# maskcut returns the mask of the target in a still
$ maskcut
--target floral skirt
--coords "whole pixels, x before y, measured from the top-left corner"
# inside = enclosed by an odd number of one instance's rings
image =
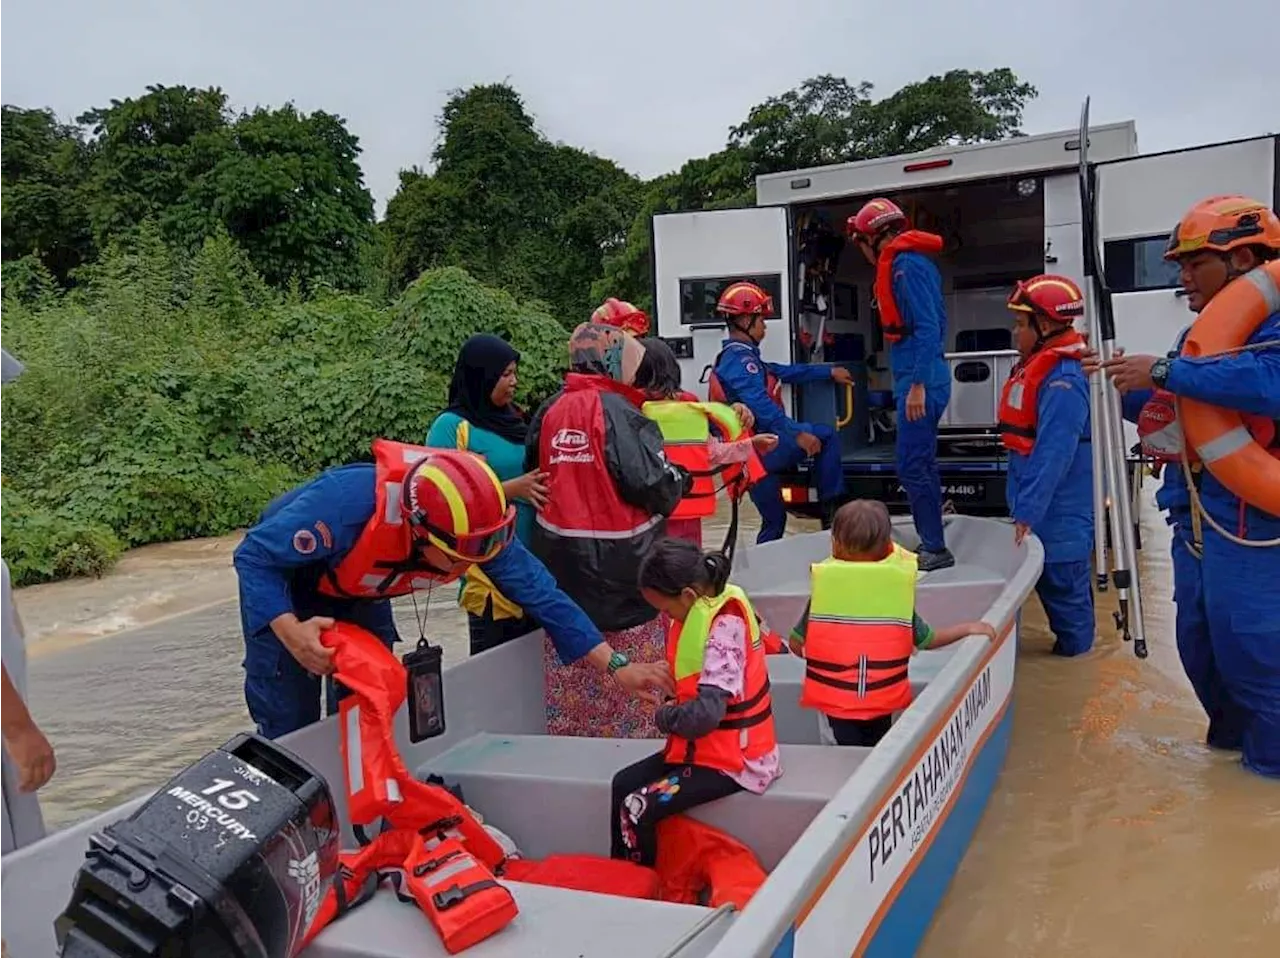
[[[654,706],[627,693],[613,677],[599,671],[583,660],[567,666],[561,664],[549,639],[544,639],[544,667],[548,734],[566,736],[621,738],[659,738],[660,734],[653,722]],[[604,633],[604,638],[614,650],[625,654],[634,662],[660,662],[665,656],[665,616],[658,615],[650,622],[624,630]]]

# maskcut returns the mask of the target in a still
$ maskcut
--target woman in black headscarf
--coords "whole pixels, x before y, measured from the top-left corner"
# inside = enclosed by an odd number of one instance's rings
[[[426,438],[427,447],[465,449],[483,456],[502,482],[508,499],[517,505],[516,535],[527,544],[530,538],[535,510],[540,509],[546,497],[545,474],[536,470],[525,472],[524,463],[527,423],[523,412],[514,404],[519,353],[507,342],[491,334],[477,334],[468,339],[460,351],[449,388],[447,408],[433,421]],[[522,609],[503,596],[476,566],[463,580],[459,603],[469,614],[472,655],[537,629],[539,625],[524,614]]]

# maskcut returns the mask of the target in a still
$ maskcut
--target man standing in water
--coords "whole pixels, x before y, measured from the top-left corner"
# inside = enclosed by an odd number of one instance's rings
[[[1085,359],[1087,372],[1104,368],[1123,396],[1124,417],[1136,423],[1145,449],[1168,464],[1156,501],[1174,530],[1172,550],[1178,652],[1188,677],[1209,718],[1207,744],[1213,748],[1242,751],[1243,766],[1262,775],[1280,778],[1280,544],[1280,516],[1266,512],[1235,495],[1198,461],[1190,467],[1198,497],[1186,485],[1177,398],[1185,398],[1240,412],[1251,439],[1280,459],[1280,308],[1275,308],[1241,349],[1197,359],[1179,355],[1189,330],[1184,331],[1167,357],[1119,354],[1104,365],[1092,353]],[[1177,263],[1190,310],[1200,314],[1231,281],[1254,281],[1271,306],[1280,305],[1280,290],[1265,272],[1241,279],[1262,264],[1280,258],[1280,218],[1266,204],[1241,196],[1215,196],[1197,203],[1176,226],[1164,257]]]
[[[906,215],[892,200],[874,198],[846,222],[848,234],[876,270],[874,288],[881,330],[889,347],[897,421],[896,463],[899,479],[905,489],[920,540],[918,569],[925,572],[954,566],[955,558],[945,546],[941,481],[937,458],[938,425],[950,399],[950,371],[944,357],[946,318],[940,271],[930,257],[943,249],[942,237],[910,228]]]

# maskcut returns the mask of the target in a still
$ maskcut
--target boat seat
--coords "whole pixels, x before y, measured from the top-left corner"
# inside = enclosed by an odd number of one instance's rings
[[[498,828],[510,835],[526,857],[540,858],[553,853],[608,855],[610,845],[611,783],[615,772],[661,749],[662,741],[479,733],[443,753],[416,770],[421,778],[433,773],[461,786],[465,801]],[[744,841],[753,849],[766,869],[772,869],[813,819],[867,757],[871,749],[784,744],[780,746],[783,775],[762,795],[741,792],[692,810],[689,814]]]
[[[520,911],[514,921],[498,933],[464,952],[477,958],[517,958],[601,955],[604,941],[610,958],[650,958],[665,953],[709,914],[707,909],[696,906],[610,896],[517,882],[508,883]],[[385,886],[372,898],[326,928],[299,958],[446,958],[447,953],[426,916],[417,907],[398,901],[391,889]],[[732,924],[723,918],[697,936],[697,944],[680,952],[681,958],[705,955]]]

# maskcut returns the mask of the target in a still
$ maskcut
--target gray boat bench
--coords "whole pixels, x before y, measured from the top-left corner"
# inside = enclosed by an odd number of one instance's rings
[[[461,786],[466,802],[489,822],[511,836],[526,857],[540,858],[554,853],[608,855],[610,847],[611,785],[615,772],[660,750],[662,740],[609,739],[480,733],[465,740],[418,769],[419,778],[433,773]],[[765,869],[771,871],[813,819],[870,753],[871,749],[782,744],[780,748],[783,773],[763,795],[741,792],[690,811],[691,815],[744,841],[753,848]]]

